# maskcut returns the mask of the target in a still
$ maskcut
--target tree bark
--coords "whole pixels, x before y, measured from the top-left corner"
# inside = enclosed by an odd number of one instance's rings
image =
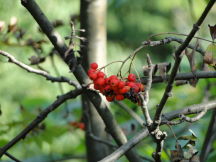
[[[86,71],[88,70],[89,64],[93,62],[97,62],[101,66],[106,65],[106,10],[107,0],[81,0],[80,15],[81,28],[87,31],[80,36],[87,38],[87,42],[82,42],[83,47],[81,51],[82,55],[82,59],[83,65]],[[87,155],[88,161],[94,162],[99,160],[109,154],[109,147],[102,143],[96,141],[89,136],[89,132],[103,140],[108,140],[108,135],[105,130],[105,126],[101,118],[94,107],[91,103],[87,98],[87,96],[82,96],[82,100],[84,116],[84,121],[86,125],[86,141]]]

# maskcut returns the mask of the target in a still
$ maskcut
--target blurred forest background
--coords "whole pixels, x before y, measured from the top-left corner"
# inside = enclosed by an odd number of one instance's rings
[[[165,32],[173,32],[187,34],[205,7],[207,1],[201,0],[159,0],[155,1],[143,0],[108,0],[107,17],[107,57],[109,62],[123,59],[133,52],[143,41],[147,40],[150,35]],[[28,73],[12,64],[8,64],[5,58],[0,57],[0,103],[1,107],[0,124],[0,146],[2,146],[10,140],[36,116],[40,110],[50,104],[61,92],[58,83],[47,82],[44,78]],[[65,158],[69,161],[84,161],[85,151],[84,130],[71,126],[69,122],[80,121],[81,115],[81,103],[80,98],[76,98],[49,115],[47,119],[36,129],[27,136],[25,140],[17,144],[8,151],[14,155],[29,162],[44,161],[57,161],[58,159]],[[8,24],[12,17],[16,17],[19,26],[25,30],[25,39],[30,39],[39,40],[42,34],[38,31],[38,26],[27,11],[23,8],[18,0],[0,0],[0,20]],[[69,36],[71,31],[69,23],[71,16],[79,15],[79,10],[80,4],[79,0],[36,0],[51,21],[58,19],[63,21],[65,25],[56,29],[63,36]],[[166,106],[166,111],[182,108],[192,104],[201,103],[204,95],[204,90],[209,82],[215,82],[214,78],[213,79],[200,80],[195,88],[189,85],[175,87],[172,98],[168,102]],[[145,61],[145,54],[149,53],[152,58],[153,63],[166,62],[173,62],[173,56],[172,55],[178,44],[173,43],[163,46],[148,48],[139,53],[135,60],[136,70],[141,72]],[[187,123],[173,128],[177,135],[186,135],[190,134],[189,128],[195,133],[198,139],[196,146],[197,150],[200,150],[210,117],[210,111],[203,119],[192,125]],[[35,54],[33,48],[17,46],[15,38],[10,38],[10,46],[1,41],[6,38],[0,31],[0,49],[12,53],[18,60],[22,60],[25,64],[30,64],[29,58]],[[127,113],[123,111],[115,105],[111,103],[111,110],[126,133],[129,138],[133,136],[134,132],[140,129]],[[165,85],[163,83],[153,85],[150,95],[150,112],[154,112],[156,103],[158,104],[163,93]],[[208,24],[215,25],[216,7],[214,6],[198,33],[198,36],[204,38],[211,40],[209,32]],[[150,157],[154,149],[150,137],[137,146],[140,155],[144,154]],[[66,76],[71,77],[67,67],[56,55],[54,59],[61,74]],[[173,149],[175,141],[170,130],[167,126],[163,126],[171,136],[166,141],[165,148],[168,150]],[[188,72],[190,71],[188,60],[185,57],[181,65],[181,71]],[[52,61],[48,59],[40,65],[45,69],[53,69]],[[116,74],[119,64],[114,64],[107,69],[108,74]],[[46,42],[42,47],[47,56],[52,44]],[[137,106],[127,101],[123,101],[135,110],[141,115],[141,113]],[[209,161],[213,162],[216,157],[216,150],[210,154]],[[213,87],[210,91],[210,97],[216,97],[216,88]],[[209,42],[201,41],[202,48],[205,49],[210,44]],[[62,84],[64,92],[67,92],[70,88],[67,84]],[[162,160],[169,160],[168,155],[163,151]],[[168,35],[162,35],[153,38],[156,40],[166,37]],[[69,116],[65,116],[67,107],[69,110]],[[10,161],[7,157],[3,156],[3,161]],[[57,72],[49,70],[50,73],[56,75]],[[79,23],[75,24],[79,29]],[[123,157],[118,161],[124,161]],[[213,144],[216,149],[216,142]]]

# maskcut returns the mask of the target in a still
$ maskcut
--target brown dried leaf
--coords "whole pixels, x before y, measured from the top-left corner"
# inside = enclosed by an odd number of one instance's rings
[[[15,17],[11,17],[10,22],[8,26],[8,32],[7,30],[8,34],[10,32],[15,32],[17,29],[17,18]]]
[[[207,47],[203,60],[204,62],[205,63],[211,66],[215,67],[216,65],[216,44],[213,43],[211,44]]]
[[[177,150],[170,150],[171,152],[171,161],[174,162],[178,162],[184,160],[184,153],[182,149],[180,144],[176,141],[176,147],[175,145],[176,149]]]
[[[212,38],[213,42],[216,37],[216,23],[214,26],[208,25],[209,26],[210,34]]]
[[[143,72],[144,76],[147,76],[148,74],[148,65],[144,65],[146,66],[143,66]],[[153,64],[152,67],[153,65],[153,75],[152,73],[153,77],[156,73],[157,71],[157,65]]]
[[[189,52],[186,48],[185,53],[188,59],[190,66],[191,72],[195,72],[196,71],[195,58],[195,50],[192,50],[192,52]],[[196,48],[198,47],[197,45]]]
[[[188,80],[177,80],[176,82],[175,80],[175,85],[178,86],[179,86],[183,85],[188,84]]]
[[[199,80],[196,78],[192,79],[191,80],[190,78],[189,83],[192,87],[196,87],[197,84]]]
[[[56,20],[52,22],[53,27],[56,28],[64,25],[63,21],[61,20]]]
[[[171,63],[159,63],[158,65],[157,63],[157,68],[159,72],[159,75],[162,76],[163,80],[167,79],[166,78],[166,75],[170,69],[171,67]]]
[[[45,61],[45,57],[42,57],[32,56],[29,58],[30,64],[31,65],[36,65],[41,63]]]

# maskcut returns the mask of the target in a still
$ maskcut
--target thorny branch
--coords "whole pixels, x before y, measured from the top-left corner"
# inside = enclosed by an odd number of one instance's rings
[[[57,97],[57,99],[50,105],[42,111],[40,113],[38,116],[15,137],[8,143],[0,149],[0,159],[4,153],[18,142],[22,139],[24,139],[29,133],[32,130],[36,127],[38,126],[38,124],[42,122],[48,115],[50,113],[60,106],[63,103],[67,100],[70,99],[75,98],[82,93],[83,93],[83,89],[78,89],[71,91],[63,95]]]
[[[31,73],[33,73],[44,77],[48,80],[52,82],[65,82],[71,85],[77,87],[75,88],[80,88],[80,87],[79,83],[78,83],[67,78],[63,76],[58,77],[54,77],[50,75],[45,71],[40,70],[36,69],[33,68],[17,60],[14,56],[7,52],[0,50],[0,55],[7,57],[9,59],[8,61],[15,64],[25,70]]]

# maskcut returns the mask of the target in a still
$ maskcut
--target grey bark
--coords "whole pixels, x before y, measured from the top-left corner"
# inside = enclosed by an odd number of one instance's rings
[[[85,29],[87,31],[81,36],[87,38],[87,42],[83,42],[84,47],[81,51],[82,55],[82,59],[85,70],[88,70],[89,64],[93,62],[97,62],[101,66],[106,65],[106,6],[107,0],[81,0],[80,15],[81,29]],[[109,154],[109,147],[103,143],[96,141],[89,136],[88,137],[88,132],[89,132],[103,140],[108,140],[108,135],[105,130],[105,126],[101,118],[91,102],[89,101],[87,96],[82,96],[82,100],[84,112],[84,121],[86,124],[86,135],[87,157],[88,161],[95,162],[93,161],[98,161],[104,157]]]

